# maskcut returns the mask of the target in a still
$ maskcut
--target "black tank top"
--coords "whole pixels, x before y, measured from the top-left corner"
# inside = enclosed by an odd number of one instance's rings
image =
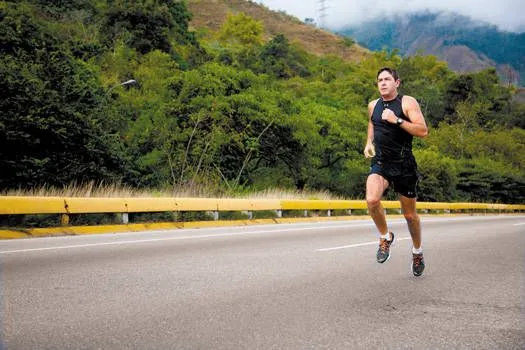
[[[405,120],[409,121],[408,117],[405,116],[402,109],[402,95],[398,95],[394,100],[388,101],[384,101],[381,97],[377,102],[372,114],[372,120],[374,132],[374,142],[376,153],[376,159],[385,162],[402,162],[412,157],[412,144],[413,136],[401,128],[399,125],[390,123],[382,120],[381,116],[384,109],[387,108],[393,111],[396,116]]]

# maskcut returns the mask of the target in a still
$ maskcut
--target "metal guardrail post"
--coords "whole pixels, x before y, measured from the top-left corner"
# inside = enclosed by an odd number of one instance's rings
[[[116,213],[112,216],[114,216],[117,223],[122,224],[129,224],[129,213]]]
[[[211,216],[212,217],[214,221],[218,221],[219,219],[219,211],[206,211],[206,214]],[[183,219],[182,221],[184,221]]]
[[[304,210],[303,216],[306,217],[308,216],[308,210]]]
[[[332,211],[329,209],[327,212],[327,216],[330,217],[331,217]]]
[[[70,222],[70,216],[67,214],[61,214],[60,217],[60,225],[63,226],[68,226]]]
[[[282,218],[282,210],[279,209],[279,210],[274,211],[276,212],[276,214],[277,218]]]

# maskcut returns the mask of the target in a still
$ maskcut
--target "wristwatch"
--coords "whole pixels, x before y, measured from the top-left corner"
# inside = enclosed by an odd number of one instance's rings
[[[396,123],[397,125],[401,125],[404,121],[404,119],[398,117]]]

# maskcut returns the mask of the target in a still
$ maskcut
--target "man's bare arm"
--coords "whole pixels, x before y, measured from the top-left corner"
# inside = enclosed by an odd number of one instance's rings
[[[418,102],[414,98],[410,96],[403,96],[402,107],[404,115],[408,117],[409,121],[406,120],[399,125],[400,127],[409,133],[414,136],[421,137],[426,137],[428,133],[428,129],[422,113],[419,106]],[[398,118],[393,111],[387,108],[383,112],[382,119],[392,124],[396,124]]]
[[[366,158],[370,158],[374,156],[375,156],[375,151],[373,143],[374,135],[373,125],[372,120],[372,114],[376,104],[378,100],[377,100],[370,102],[368,106],[368,123],[367,140],[366,145],[364,150],[364,154]]]
[[[410,96],[404,96],[402,102],[402,106],[404,114],[408,117],[410,121],[405,121],[399,126],[409,133],[414,136],[423,138],[428,135],[428,129],[424,117],[422,113],[419,105],[416,99]]]

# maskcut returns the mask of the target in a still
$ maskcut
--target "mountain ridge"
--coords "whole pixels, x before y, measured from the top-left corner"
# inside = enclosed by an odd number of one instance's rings
[[[491,67],[496,68],[503,83],[525,85],[525,33],[517,33],[501,31],[496,26],[486,23],[472,20],[466,17],[452,13],[432,13],[427,11],[401,17],[384,20],[373,20],[360,25],[339,30],[339,34],[351,36],[364,46],[371,50],[398,49],[402,55],[412,56],[418,53],[434,55],[448,63],[450,68],[460,73],[477,71]]]
[[[243,12],[247,15],[263,23],[265,30],[265,37],[268,41],[277,34],[284,34],[289,40],[298,44],[307,51],[318,56],[329,55],[336,55],[348,61],[358,62],[363,58],[369,55],[369,51],[356,43],[350,44],[347,38],[334,32],[317,28],[281,11],[273,11],[263,5],[252,1],[240,0],[188,0],[188,7],[193,16],[190,25],[191,29],[207,28],[217,32],[226,20],[228,13]]]

